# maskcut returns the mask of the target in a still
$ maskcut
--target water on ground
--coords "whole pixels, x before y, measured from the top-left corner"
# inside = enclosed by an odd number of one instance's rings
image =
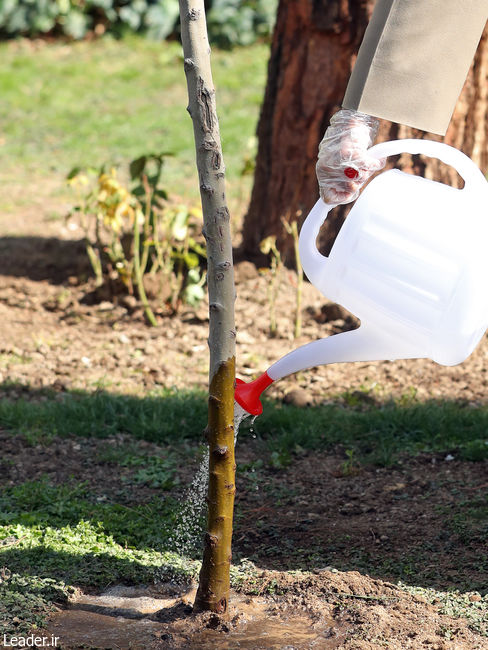
[[[73,600],[69,608],[58,613],[51,620],[48,632],[62,639],[64,648],[88,647],[93,649],[104,648],[116,648],[122,650],[138,650],[182,648],[186,650],[228,650],[232,648],[243,648],[251,650],[319,648],[325,650],[338,647],[342,636],[329,619],[313,617],[304,610],[299,612],[277,606],[275,602],[263,597],[252,598],[238,594],[233,595],[231,615],[229,621],[223,621],[209,613],[193,616],[191,606],[195,593],[195,587],[180,588],[177,594],[173,585],[164,585],[157,587],[129,587],[120,585],[110,588],[99,595],[82,594]]]
[[[208,484],[209,462],[208,449],[205,449],[202,460],[192,481],[182,500],[175,529],[169,541],[169,550],[173,551],[184,557],[189,557],[199,552],[202,547],[202,541],[205,504],[205,498],[207,494]],[[234,444],[236,444],[240,425],[250,414],[235,402],[234,407]]]

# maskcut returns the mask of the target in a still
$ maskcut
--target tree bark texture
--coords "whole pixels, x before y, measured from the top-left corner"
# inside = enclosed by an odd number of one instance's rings
[[[211,381],[209,395],[209,417],[208,422],[209,462],[208,520],[204,543],[204,554],[195,606],[195,611],[206,610],[225,615],[228,607],[230,588],[230,569],[232,557],[231,548],[235,486],[234,426],[233,424],[235,364],[234,358],[222,363]]]
[[[207,278],[209,297],[209,342],[210,360],[208,422],[206,433],[209,450],[208,524],[199,586],[195,602],[195,610],[209,610],[224,614],[229,600],[232,524],[235,487],[234,435],[233,419],[234,409],[235,347],[234,303],[235,296],[230,219],[225,197],[225,172],[216,110],[215,93],[211,72],[210,53],[203,0],[180,0],[181,31],[189,100],[189,111],[193,121],[197,165],[204,220],[204,234],[207,246]]]
[[[319,196],[315,168],[318,146],[331,117],[340,107],[358,50],[375,4],[374,0],[280,0],[268,67],[268,79],[257,133],[259,142],[253,190],[248,212],[244,220],[242,254],[251,259],[259,253],[259,241],[270,235],[275,235],[286,264],[293,263],[293,242],[282,227],[281,218],[296,219],[300,224]],[[488,104],[488,33],[486,28],[444,141],[465,152],[485,173],[488,166],[487,152],[488,133],[485,127]],[[388,163],[403,170],[459,185],[457,173],[435,160],[405,155]],[[383,120],[377,142],[409,137],[443,140],[437,136]],[[349,207],[337,207],[327,220],[320,237],[322,252],[327,253]]]

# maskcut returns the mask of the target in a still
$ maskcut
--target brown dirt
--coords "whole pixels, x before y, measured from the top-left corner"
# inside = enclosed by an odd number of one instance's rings
[[[179,592],[172,586],[134,588],[117,586],[98,596],[80,594],[73,598],[69,608],[53,617],[48,633],[63,639],[66,648],[119,648],[137,650],[147,649],[226,650],[238,648],[288,650],[311,649],[376,650],[382,647],[398,650],[411,649],[449,650],[486,648],[482,640],[457,621],[439,614],[436,607],[428,604],[421,596],[410,596],[393,585],[372,579],[355,572],[339,574],[324,570],[320,574],[300,580],[284,574],[268,574],[269,580],[274,579],[287,592],[285,596],[249,596],[233,592],[229,617],[225,620],[208,613],[193,615],[191,606],[196,590],[194,586],[180,588]],[[454,640],[446,640],[446,630],[452,630]]]
[[[99,595],[90,590],[76,593],[68,608],[54,615],[47,632],[61,637],[64,648],[260,648],[310,648],[377,649],[429,648],[460,650],[488,648],[488,639],[477,634],[466,619],[444,614],[443,603],[425,587],[443,591],[457,589],[475,604],[486,592],[486,541],[482,525],[466,530],[456,525],[460,513],[473,498],[482,499],[486,489],[486,465],[426,455],[404,461],[396,469],[367,467],[344,473],[344,455],[339,452],[304,455],[284,470],[261,469],[257,479],[248,471],[238,473],[234,552],[236,559],[250,558],[258,569],[232,597],[231,622],[192,614],[193,591],[190,586],[114,587]],[[50,482],[65,483],[80,475],[89,478],[92,495],[130,507],[151,500],[159,490],[135,483],[124,490],[131,469],[117,467],[116,473],[103,457],[107,448],[130,444],[130,436],[119,435],[104,439],[55,439],[51,444],[26,447],[22,437],[3,433],[0,437],[3,452],[1,486],[47,477]],[[260,456],[259,446],[252,439],[239,442],[237,454],[240,465],[248,466]],[[139,452],[160,456],[164,449],[153,443],[137,441]],[[183,463],[179,472],[182,485],[188,485],[195,470],[194,464]],[[136,601],[106,601],[113,597],[157,599],[143,612]],[[399,581],[422,590],[415,596],[395,584]]]
[[[467,530],[459,525],[459,510],[476,496],[483,497],[486,486],[486,463],[467,463],[431,455],[405,460],[393,469],[345,467],[343,449],[331,453],[305,454],[284,470],[261,469],[257,482],[251,470],[241,471],[236,513],[235,556],[250,558],[260,569],[259,585],[274,585],[276,595],[236,595],[235,607],[252,609],[231,623],[191,617],[184,598],[167,605],[175,615],[173,620],[150,614],[160,627],[147,648],[339,648],[361,650],[420,648],[443,650],[488,648],[488,641],[471,630],[466,620],[441,614],[442,606],[401,590],[394,583],[399,579],[410,585],[484,593],[486,570],[486,542],[482,528]],[[207,386],[207,327],[206,304],[197,310],[183,309],[175,319],[158,314],[159,328],[146,327],[140,305],[130,300],[91,302],[89,272],[77,231],[69,231],[58,222],[42,221],[42,210],[36,227],[22,220],[16,232],[0,222],[4,237],[0,239],[0,318],[3,326],[0,347],[0,389],[12,398],[46,386],[60,391],[105,389],[116,392],[142,394],[156,386]],[[487,339],[463,365],[446,369],[426,360],[352,364],[317,368],[279,382],[269,390],[271,396],[304,405],[338,400],[341,393],[357,391],[375,401],[414,391],[419,399],[444,398],[478,404],[485,401]],[[238,345],[238,374],[245,379],[257,374],[293,347],[355,325],[350,316],[328,304],[312,286],[305,285],[303,334],[298,341],[292,341],[295,274],[284,271],[277,306],[279,336],[270,339],[265,277],[246,261],[236,265]],[[119,478],[106,473],[106,465],[93,463],[93,450],[101,441],[62,439],[46,447],[30,448],[27,454],[20,438],[2,435],[3,459],[9,461],[1,482],[12,483],[46,474],[56,482],[90,467],[93,489],[117,495]],[[238,447],[238,463],[248,466],[260,456],[259,443],[248,436]],[[154,493],[148,487],[136,486],[130,498],[142,502]],[[194,468],[182,469],[182,482],[188,479]],[[311,570],[313,574],[287,573],[283,570]],[[107,640],[108,645],[91,647],[130,647]],[[256,587],[248,583],[243,591],[250,594]],[[53,464],[53,454],[67,461]],[[78,647],[75,640],[65,648]]]
[[[156,306],[160,327],[146,327],[140,304],[134,299],[121,296],[114,302],[94,294],[82,244],[73,232],[58,223],[47,222],[44,229],[45,235],[11,234],[0,238],[0,317],[3,325],[0,346],[0,381],[27,384],[35,388],[49,386],[90,390],[99,386],[122,392],[141,393],[156,385],[183,387],[189,385],[206,386],[208,369],[206,340],[208,335],[207,305],[203,303],[197,311],[183,308],[177,318],[166,318],[160,306]],[[282,380],[267,391],[270,396],[281,398],[296,388],[306,392],[290,397],[314,404],[327,401],[346,391],[370,391],[378,399],[414,392],[421,399],[436,398],[461,399],[476,403],[485,397],[488,346],[485,339],[472,356],[459,367],[441,367],[428,360],[416,360],[324,366]],[[278,334],[274,339],[269,336],[269,311],[266,293],[268,278],[248,262],[236,264],[238,350],[237,373],[245,379],[259,373],[291,349],[312,340],[354,327],[355,321],[347,312],[327,302],[313,286],[304,284],[302,336],[297,340],[292,340],[296,277],[292,271],[283,271],[276,305]]]

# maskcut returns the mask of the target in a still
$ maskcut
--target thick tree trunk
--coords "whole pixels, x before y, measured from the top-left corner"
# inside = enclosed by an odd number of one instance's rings
[[[210,365],[208,419],[206,434],[209,445],[208,521],[200,580],[195,602],[195,610],[208,610],[225,614],[228,606],[230,585],[231,544],[235,487],[234,434],[233,418],[234,412],[235,348],[234,306],[235,294],[229,212],[225,200],[225,175],[210,62],[210,53],[203,0],[180,0],[181,31],[189,98],[189,111],[193,121],[196,155],[204,222],[204,234],[207,244],[207,277],[209,296],[209,331]]]
[[[339,109],[360,43],[375,4],[374,0],[281,0],[269,60],[267,85],[257,133],[259,141],[253,190],[249,209],[244,221],[242,252],[251,259],[259,253],[259,242],[267,236],[275,235],[286,263],[293,264],[293,242],[282,226],[281,218],[296,219],[300,224],[318,197],[315,167],[318,146],[332,114]],[[488,107],[488,51],[486,29],[444,141],[466,152],[485,172],[488,165],[487,154],[488,134],[485,128],[485,118]],[[457,181],[457,174],[437,161],[402,156],[395,166],[443,181]],[[348,206],[332,211],[321,234],[322,248],[326,253],[348,210]],[[384,121],[377,141],[424,136],[424,132]],[[429,133],[428,138],[441,139]]]

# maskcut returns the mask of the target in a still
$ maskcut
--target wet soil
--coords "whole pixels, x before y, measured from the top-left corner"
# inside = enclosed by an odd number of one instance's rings
[[[89,595],[81,594],[72,599],[69,608],[56,615],[51,622],[49,633],[58,636],[72,647],[115,647],[136,649],[155,648],[187,648],[191,650],[227,648],[281,648],[285,647],[306,648],[313,647],[338,648],[339,634],[336,623],[322,614],[305,610],[299,613],[284,601],[257,596],[253,598],[233,592],[229,615],[225,620],[210,614],[193,614],[192,605],[196,592],[196,587],[191,585],[176,592],[173,585],[158,587],[114,587],[99,595]]]
[[[79,594],[73,598],[68,608],[53,616],[47,632],[62,639],[63,648],[116,648],[136,650],[151,649],[227,650],[236,648],[287,650],[320,649],[374,650],[384,647],[401,650],[405,648],[443,650],[486,648],[487,644],[458,620],[441,614],[421,596],[411,596],[394,585],[363,576],[357,572],[340,573],[323,570],[317,575],[301,579],[284,573],[267,573],[287,593],[278,596],[248,595],[233,592],[228,617],[224,619],[210,613],[194,614],[191,606],[197,589],[194,585],[177,589],[173,585],[153,587],[113,587],[98,595]]]
[[[124,592],[122,585],[102,594],[78,593],[69,608],[52,619],[52,630],[63,630],[64,648],[90,647],[121,648],[338,648],[361,650],[420,648],[443,650],[488,648],[488,640],[475,632],[468,621],[443,614],[441,606],[397,587],[397,580],[414,587],[469,591],[475,599],[486,593],[486,531],[483,523],[466,525],[462,509],[485,507],[486,465],[429,455],[403,459],[395,468],[346,467],[343,448],[329,453],[303,454],[282,470],[263,467],[256,476],[250,468],[239,471],[234,551],[236,559],[249,558],[259,569],[259,588],[249,582],[233,599],[237,618],[224,621],[191,614],[191,591],[173,593],[164,586]],[[0,390],[11,398],[21,396],[39,400],[39,388],[92,391],[97,388],[124,393],[143,394],[158,386],[207,386],[207,305],[195,310],[184,308],[173,318],[155,304],[159,326],[149,329],[138,301],[99,295],[95,299],[79,231],[66,229],[61,222],[45,221],[41,205],[37,221],[20,218],[16,225],[0,221],[0,323]],[[275,384],[269,395],[302,405],[342,400],[340,394],[357,392],[373,401],[415,393],[419,399],[444,398],[474,405],[485,401],[488,346],[485,339],[469,360],[460,366],[444,368],[425,360],[353,364],[314,369]],[[236,264],[238,348],[238,374],[245,379],[254,376],[293,347],[358,325],[350,314],[327,302],[311,285],[304,285],[302,336],[296,341],[292,336],[296,278],[292,271],[283,271],[277,303],[278,336],[270,337],[266,276],[246,261]],[[0,482],[5,485],[46,475],[56,483],[88,471],[94,492],[122,499],[119,474],[107,471],[107,463],[93,462],[100,440],[55,439],[51,445],[27,448],[20,437],[1,434],[4,464]],[[258,444],[250,437],[239,442],[238,463],[249,468],[262,454]],[[141,484],[130,491],[133,502],[149,500],[156,491]],[[197,467],[181,467],[181,484],[189,481]],[[157,446],[141,442],[153,454]],[[88,636],[98,629],[97,639]],[[113,444],[128,442],[122,437]]]
[[[246,560],[251,568],[250,576],[233,596],[230,619],[223,621],[192,614],[193,585],[158,584],[145,587],[114,586],[100,593],[87,589],[78,591],[68,607],[54,616],[47,631],[63,639],[63,648],[366,648],[416,648],[461,649],[488,648],[488,639],[478,634],[472,620],[448,615],[437,593],[458,590],[472,606],[486,599],[486,518],[465,517],[466,511],[478,507],[483,516],[486,490],[486,463],[467,463],[440,455],[405,458],[394,468],[358,467],[353,471],[344,471],[344,454],[339,450],[304,455],[282,470],[263,467],[258,472],[238,471],[234,543],[234,561]],[[106,458],[107,447],[123,447],[131,442],[130,436],[118,435],[103,440],[56,438],[48,445],[26,446],[24,439],[4,432],[0,437],[3,452],[0,486],[47,477],[51,483],[68,483],[81,474],[89,479],[92,496],[131,507],[150,501],[160,490],[132,482],[129,490],[122,487],[131,470],[111,464]],[[262,455],[257,440],[241,438],[236,452],[240,466],[249,467]],[[174,490],[175,496],[190,482],[197,468],[195,461],[179,467],[180,487]],[[138,440],[136,452],[163,455],[164,447]]]

